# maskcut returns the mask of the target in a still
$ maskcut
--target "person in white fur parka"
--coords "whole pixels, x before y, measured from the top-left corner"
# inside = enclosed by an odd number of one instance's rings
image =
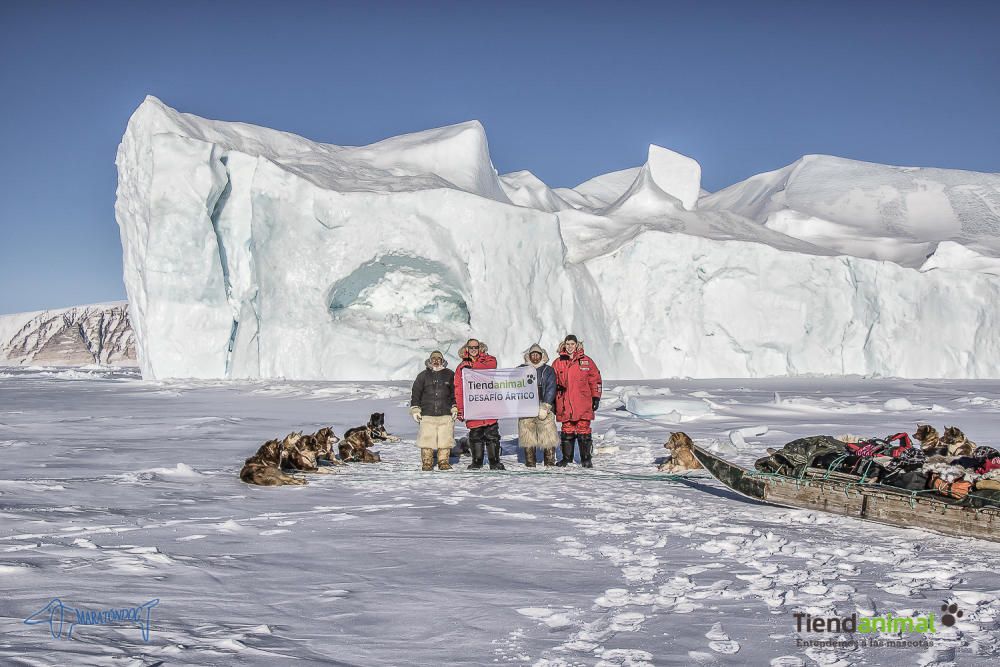
[[[518,419],[519,447],[523,448],[525,465],[529,467],[536,467],[536,448],[543,449],[543,463],[547,467],[555,464],[555,451],[560,442],[553,409],[556,391],[556,376],[554,370],[547,363],[549,359],[547,352],[537,344],[533,344],[524,354],[525,363],[520,366],[533,366],[537,372],[539,397],[540,402],[538,416]]]

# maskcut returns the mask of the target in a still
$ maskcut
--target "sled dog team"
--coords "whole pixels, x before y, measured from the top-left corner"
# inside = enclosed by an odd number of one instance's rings
[[[397,437],[386,433],[383,413],[373,413],[366,425],[349,429],[342,440],[335,435],[331,427],[326,427],[309,436],[299,432],[292,432],[280,440],[270,440],[261,446],[254,455],[246,459],[240,473],[240,479],[247,483],[266,486],[303,485],[307,483],[305,479],[286,474],[285,470],[324,474],[330,472],[319,465],[320,460],[325,460],[334,465],[344,465],[349,462],[375,463],[380,461],[379,453],[370,450],[376,441],[399,441]],[[334,446],[338,447],[339,459],[334,455]]]
[[[558,344],[558,357],[550,366],[547,351],[535,343],[525,350],[523,366],[533,366],[537,372],[540,403],[537,416],[518,419],[518,441],[527,467],[536,467],[536,448],[541,448],[543,465],[563,467],[573,462],[577,442],[581,467],[592,468],[593,445],[591,423],[599,406],[602,389],[601,374],[595,362],[584,353],[582,341],[570,333]],[[497,419],[465,420],[462,374],[465,369],[497,369],[497,359],[488,353],[488,346],[477,339],[470,339],[458,350],[460,362],[454,371],[450,370],[443,354],[435,349],[429,356],[411,389],[410,414],[419,425],[416,443],[421,453],[421,471],[431,471],[436,461],[439,470],[450,470],[449,456],[455,444],[454,421],[463,421],[470,432],[462,439],[463,451],[467,445],[472,460],[468,469],[481,469],[487,458],[490,470],[505,470],[500,458],[500,433]],[[346,462],[379,462],[379,455],[369,449],[375,440],[399,441],[385,431],[383,414],[375,413],[367,425],[347,430],[342,441],[327,427],[311,435],[292,433],[281,440],[270,440],[245,462],[239,477],[246,483],[265,485],[306,484],[304,480],[285,474],[284,469],[325,473],[316,463],[323,458],[338,466]],[[340,461],[333,454],[333,446],[339,444]],[[561,460],[555,461],[556,446],[561,448]]]

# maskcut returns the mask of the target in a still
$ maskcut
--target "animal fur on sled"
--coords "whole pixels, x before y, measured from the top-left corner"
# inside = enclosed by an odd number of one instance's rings
[[[981,474],[977,473],[973,470],[959,465],[952,464],[947,462],[938,461],[926,463],[921,469],[922,472],[935,474],[944,481],[949,483],[962,480],[977,484],[984,481],[1000,481],[1000,470],[994,470]]]
[[[934,474],[945,482],[950,483],[961,480],[973,482],[979,477],[974,471],[963,467],[943,462],[926,463],[921,469],[921,473]]]
[[[679,472],[690,470],[699,469],[703,467],[693,454],[693,442],[685,432],[672,432],[669,439],[663,446],[671,452],[670,459],[659,466],[658,470],[665,472]]]

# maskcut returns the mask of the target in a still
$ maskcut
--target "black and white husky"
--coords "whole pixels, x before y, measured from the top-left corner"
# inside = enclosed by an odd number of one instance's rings
[[[372,413],[366,426],[373,441],[378,442],[384,441],[393,442],[399,442],[400,438],[388,433],[385,427],[384,413]]]

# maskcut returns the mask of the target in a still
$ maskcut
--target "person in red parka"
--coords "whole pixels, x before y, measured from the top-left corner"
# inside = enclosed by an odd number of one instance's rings
[[[463,374],[464,368],[471,368],[476,370],[497,368],[497,359],[487,353],[488,347],[476,339],[469,339],[466,344],[459,349],[459,355],[462,360],[456,368],[454,377],[455,401],[458,411],[458,420],[465,422],[469,430],[468,440],[472,454],[472,462],[467,468],[472,469],[479,469],[483,467],[484,449],[488,453],[490,470],[506,470],[500,459],[500,434],[497,420],[470,420],[466,423],[464,417]]]
[[[559,346],[559,358],[552,363],[556,376],[557,391],[555,408],[557,421],[561,422],[561,459],[556,465],[562,468],[573,461],[575,441],[579,441],[581,466],[592,469],[592,436],[590,424],[599,405],[602,392],[602,379],[599,369],[592,359],[584,353],[583,346],[575,335],[569,334]]]

